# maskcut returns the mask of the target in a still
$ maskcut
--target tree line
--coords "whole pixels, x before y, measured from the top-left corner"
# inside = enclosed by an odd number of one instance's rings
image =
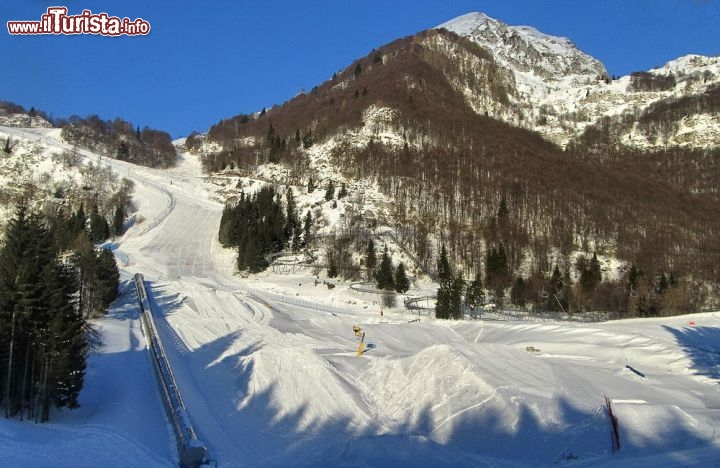
[[[98,152],[112,158],[125,161],[144,166],[165,168],[175,166],[177,152],[168,133],[146,127],[141,129],[120,118],[104,121],[94,114],[84,118],[73,116],[65,120],[57,121],[62,128],[61,136],[67,142],[92,151]]]
[[[83,385],[87,353],[97,338],[87,320],[103,312],[117,296],[119,273],[113,254],[108,250],[96,251],[91,239],[101,235],[81,210],[68,216],[60,214],[47,218],[31,213],[25,205],[20,205],[8,227],[0,255],[0,391],[0,398],[6,417],[32,418],[41,422],[49,420],[51,406],[73,408],[79,407],[78,397]]]
[[[285,194],[285,205],[279,195],[272,186],[266,186],[251,195],[241,193],[239,199],[233,203],[226,203],[221,219],[219,231],[219,240],[223,246],[236,248],[238,252],[237,266],[240,271],[260,272],[269,266],[265,256],[271,253],[282,252],[287,246],[296,252],[305,246],[310,236],[311,222],[309,211],[302,225],[299,219],[292,189],[288,188]]]

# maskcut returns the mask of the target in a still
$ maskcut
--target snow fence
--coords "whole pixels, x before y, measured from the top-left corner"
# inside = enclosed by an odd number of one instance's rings
[[[137,273],[134,278],[138,301],[141,309],[141,318],[142,328],[146,338],[150,355],[154,366],[166,412],[175,433],[180,463],[181,468],[195,468],[205,463],[207,456],[207,448],[198,438],[182,399],[159,336],[152,316],[152,312],[145,287],[143,275]]]

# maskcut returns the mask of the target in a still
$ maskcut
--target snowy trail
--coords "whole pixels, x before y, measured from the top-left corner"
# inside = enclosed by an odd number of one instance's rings
[[[128,260],[123,275],[144,272],[157,313],[156,321],[191,419],[219,466],[546,466],[569,463],[581,466],[628,464],[636,466],[707,466],[720,458],[720,345],[720,318],[710,314],[651,320],[629,320],[592,325],[572,323],[445,322],[411,315],[395,308],[383,314],[343,286],[329,290],[306,271],[288,277],[266,272],[246,279],[233,275],[234,254],[218,245],[217,234],[222,208],[203,182],[199,160],[183,154],[176,168],[160,171],[103,159],[115,172],[136,182],[136,201],[141,217],[118,242],[117,257]],[[83,410],[66,418],[72,427],[114,427],[128,448],[127,464],[145,456],[151,465],[173,464],[172,442],[163,421],[159,399],[138,397],[153,383],[137,321],[129,311],[131,298],[101,324],[112,346],[94,360]],[[608,422],[603,407],[605,394],[616,400],[624,446],[615,456],[610,451]],[[63,149],[57,130],[31,130],[28,135]],[[364,356],[356,357],[358,342],[351,330],[358,323],[367,334]],[[109,406],[107,395],[116,384],[126,396]],[[138,420],[147,419],[154,436],[148,439]],[[627,364],[645,373],[645,379],[626,369]],[[127,363],[130,374],[115,375]],[[0,426],[0,441],[6,438],[6,426]]]

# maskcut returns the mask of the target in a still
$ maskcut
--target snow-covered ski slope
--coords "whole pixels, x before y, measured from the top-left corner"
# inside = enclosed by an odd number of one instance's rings
[[[139,219],[113,247],[123,266],[123,279],[142,271],[150,287],[158,327],[192,421],[220,466],[653,466],[720,466],[720,313],[647,320],[629,320],[597,324],[442,321],[412,315],[397,307],[379,314],[379,306],[341,285],[331,290],[314,282],[310,271],[286,277],[270,273],[244,278],[233,275],[233,253],[220,248],[216,236],[222,206],[212,197],[212,187],[203,181],[198,160],[184,154],[174,170],[157,171],[103,158],[120,175],[134,180]],[[172,437],[166,424],[138,321],[130,284],[108,317],[100,320],[106,345],[91,358],[79,411],[61,413],[46,425],[0,420],[0,459],[12,466],[170,466],[176,463]],[[57,129],[0,129],[24,139],[35,135],[53,147],[62,147]],[[610,425],[604,409],[604,394],[610,398],[620,426],[620,451],[612,453]],[[354,323],[365,330],[365,353],[358,358]]]

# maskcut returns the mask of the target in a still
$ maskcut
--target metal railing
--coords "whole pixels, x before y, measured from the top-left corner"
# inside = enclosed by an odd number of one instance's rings
[[[165,409],[176,436],[180,464],[181,468],[195,468],[207,462],[207,448],[199,439],[190,419],[182,399],[155,324],[144,283],[143,274],[137,273],[134,278],[138,301],[141,311],[141,322],[143,331],[147,340],[148,348],[158,380],[159,386]]]

